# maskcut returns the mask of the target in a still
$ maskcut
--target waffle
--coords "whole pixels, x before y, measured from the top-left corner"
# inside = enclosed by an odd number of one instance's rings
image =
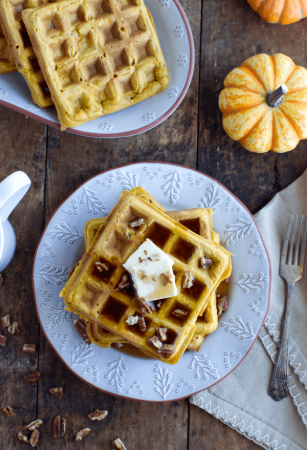
[[[9,41],[15,63],[18,71],[22,74],[26,81],[31,92],[32,98],[35,104],[42,108],[50,107],[53,104],[50,93],[41,71],[33,48],[23,22],[22,17],[22,10],[26,8],[35,8],[43,3],[47,3],[48,0],[0,0],[0,15],[7,39]]]
[[[123,191],[120,200],[113,210],[105,227],[98,235],[93,244],[74,270],[61,294],[65,301],[67,309],[72,311],[114,333],[136,346],[149,355],[171,364],[176,363],[189,343],[196,328],[196,319],[208,304],[210,295],[220,282],[226,270],[231,266],[230,255],[227,251],[191,232],[151,205],[127,191]],[[146,331],[141,333],[136,325],[127,325],[126,320],[129,316],[142,315],[142,311],[135,300],[133,292],[118,291],[117,287],[124,273],[123,264],[148,237],[169,256],[174,260],[174,271],[178,292],[177,296],[164,300],[161,308],[146,316]],[[166,344],[173,345],[173,353],[167,357],[164,351],[160,352],[147,341],[155,334],[157,328],[168,328]],[[182,288],[182,280],[186,270],[194,275],[195,279],[191,288]],[[214,261],[210,269],[201,269],[198,262],[203,255]],[[106,262],[109,266],[108,271],[98,272],[96,262]],[[175,309],[182,309],[187,313],[182,320],[172,314]],[[145,222],[136,229],[128,225],[139,218],[143,218]]]
[[[86,122],[128,107],[159,93],[167,87],[169,79],[166,65],[153,22],[142,0],[65,0],[34,9],[23,10],[23,18],[56,107],[61,124],[62,130],[80,125]]]
[[[12,52],[10,47],[5,36],[4,30],[1,21],[0,22],[0,74],[5,73],[12,72],[17,70],[14,60]]]

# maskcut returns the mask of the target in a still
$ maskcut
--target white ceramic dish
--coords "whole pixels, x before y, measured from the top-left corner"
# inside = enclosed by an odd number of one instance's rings
[[[166,90],[159,94],[127,109],[102,117],[73,129],[67,129],[67,131],[85,136],[101,138],[126,137],[142,133],[156,126],[166,119],[179,105],[187,92],[193,74],[194,62],[194,48],[192,35],[188,21],[182,8],[177,0],[144,0],[153,17],[161,45],[166,61],[170,78],[169,84]],[[20,73],[0,74],[0,103],[35,119],[58,128],[60,127],[55,108],[41,109],[33,103],[28,86]]]
[[[87,181],[60,205],[51,218],[39,242],[33,267],[33,285],[38,315],[43,331],[50,344],[65,364],[78,376],[91,385],[111,394],[145,401],[168,401],[186,397],[211,386],[229,374],[245,357],[255,341],[264,321],[269,305],[270,283],[270,262],[257,226],[248,210],[225,188],[215,180],[197,171],[175,165],[159,163],[139,163],[103,172]],[[88,347],[74,328],[72,313],[65,311],[63,301],[59,296],[69,273],[84,251],[84,225],[89,219],[107,215],[119,198],[122,189],[130,189],[138,185],[142,186],[169,210],[178,210],[195,207],[209,207],[214,209],[213,221],[214,227],[221,237],[221,241],[232,253],[233,271],[230,284],[229,308],[223,315],[215,332],[205,338],[201,353],[186,352],[176,365],[168,365],[150,358],[133,356],[112,348],[103,349],[93,345]]]

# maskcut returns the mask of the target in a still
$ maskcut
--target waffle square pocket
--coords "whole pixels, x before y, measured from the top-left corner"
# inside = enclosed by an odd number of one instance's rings
[[[168,86],[168,75],[167,68],[152,19],[142,0],[65,0],[34,9],[25,9],[22,15],[46,81],[57,110],[62,130],[80,125],[86,122],[128,107],[159,93]]]

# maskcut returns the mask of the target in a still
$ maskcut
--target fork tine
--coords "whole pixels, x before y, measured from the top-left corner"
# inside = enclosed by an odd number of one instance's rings
[[[294,239],[295,235],[296,228],[298,217],[298,215],[296,215],[295,218],[294,226],[290,242],[289,251],[288,255],[287,264],[292,264],[293,252]]]
[[[302,214],[300,222],[297,236],[296,241],[294,255],[293,260],[293,264],[298,265],[298,252],[300,240],[301,228],[304,217]]]
[[[307,229],[307,219],[306,219],[304,231],[302,244],[300,250],[300,256],[299,265],[303,266],[304,265],[305,253],[306,247]]]
[[[292,223],[292,219],[293,217],[291,213],[288,226],[285,240],[283,245],[281,259],[280,263],[282,264],[286,264],[286,258],[288,246],[288,244],[290,232],[291,227]]]

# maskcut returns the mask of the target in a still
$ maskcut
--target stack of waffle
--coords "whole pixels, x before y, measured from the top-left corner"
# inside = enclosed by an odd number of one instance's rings
[[[230,254],[218,244],[219,236],[212,231],[211,219],[212,211],[205,209],[195,209],[173,212],[168,211],[140,187],[129,192],[124,191],[109,217],[90,221],[85,225],[85,238],[86,252],[74,268],[61,295],[65,301],[67,310],[72,311],[87,321],[87,335],[93,343],[105,348],[112,343],[122,344],[129,343],[139,348],[142,352],[170,364],[176,363],[186,349],[199,350],[205,335],[215,330],[218,323],[217,313],[216,290],[222,281],[228,279],[231,271]],[[134,291],[129,276],[123,265],[146,239],[150,240],[174,261],[173,269],[177,291],[174,297],[152,302],[150,308],[144,308]],[[156,345],[154,337],[159,335],[160,330],[163,330],[163,343]],[[187,286],[184,281],[187,273],[193,278],[192,284]],[[131,323],[130,318],[141,317],[141,322]],[[209,266],[202,264],[203,259],[212,262]],[[131,227],[137,220],[141,224],[136,227]],[[173,312],[181,310],[182,316]]]
[[[52,2],[48,0],[0,0],[0,73],[10,72],[17,69],[24,77],[30,89],[34,103],[43,109],[55,104],[62,129],[74,127],[99,117],[128,107],[163,91],[168,85],[168,74],[166,65],[152,18],[145,6],[143,0],[67,0]]]

